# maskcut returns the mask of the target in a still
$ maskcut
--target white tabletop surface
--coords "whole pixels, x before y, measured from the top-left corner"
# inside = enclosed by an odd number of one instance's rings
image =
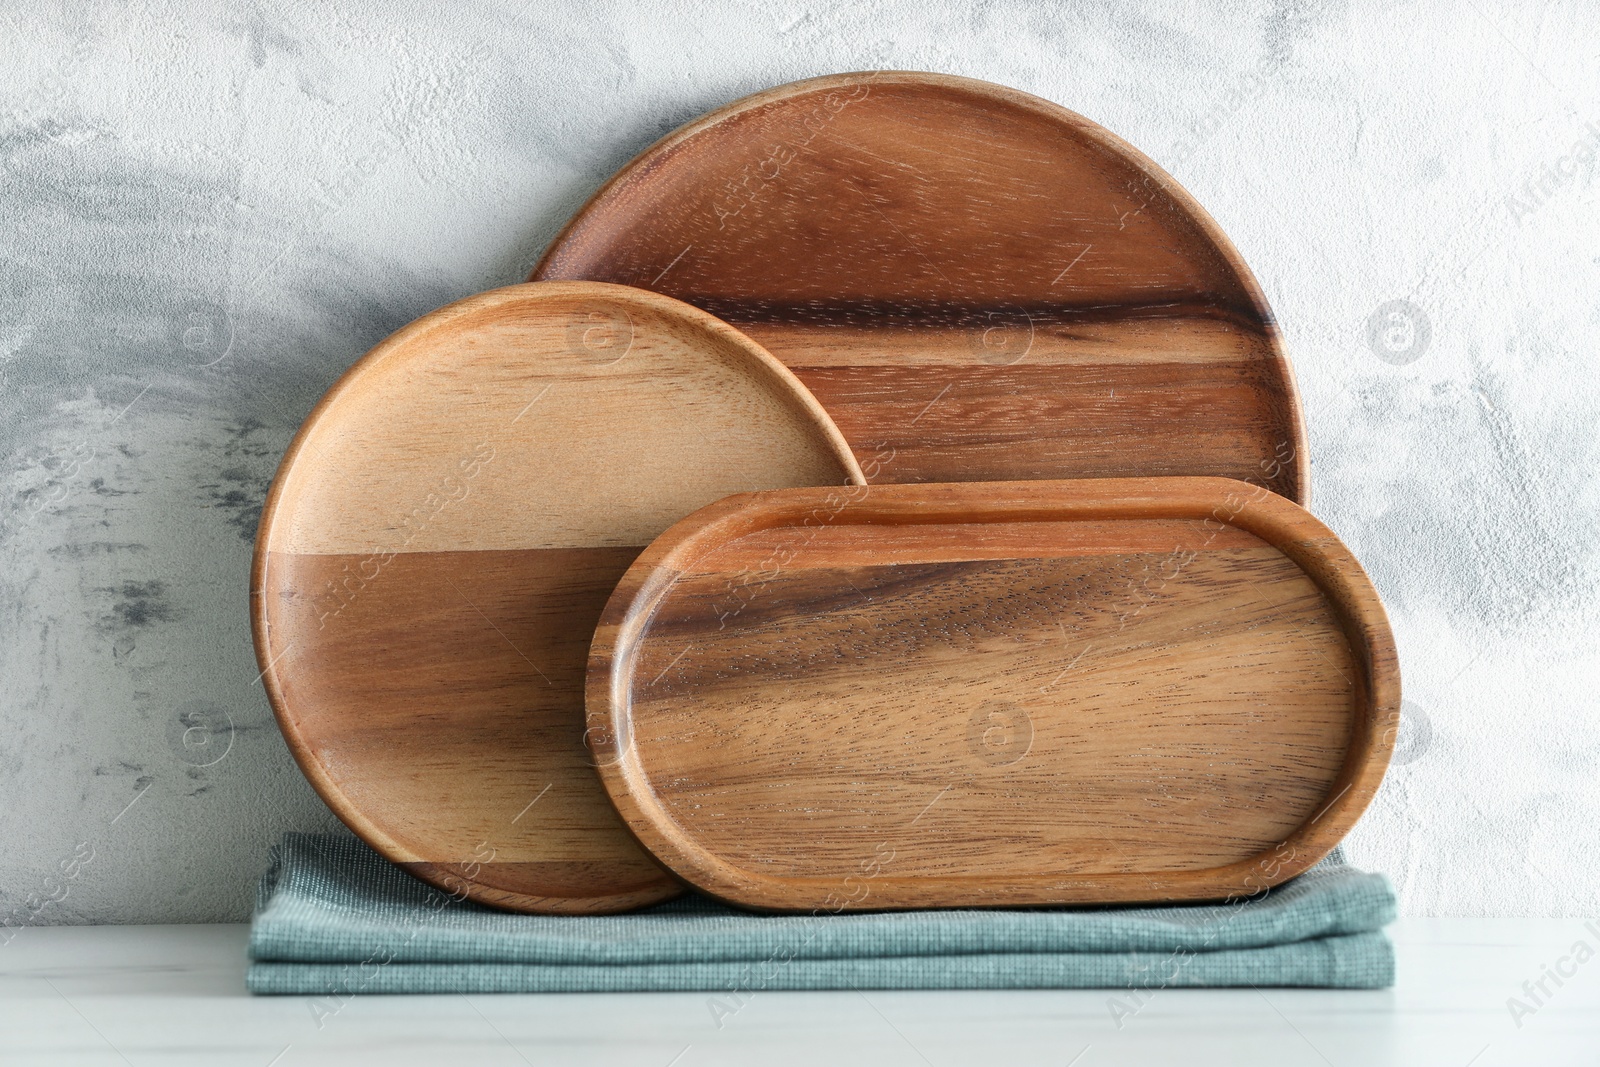
[[[1108,1064],[1415,1065],[1600,1064],[1600,959],[1572,955],[1578,941],[1600,952],[1600,938],[1579,919],[1415,919],[1391,927],[1398,953],[1398,985],[1388,991],[1246,990],[1165,990],[1116,1024],[1111,1003],[1118,991],[757,993],[718,1028],[705,993],[428,996],[358,996],[321,1021],[310,997],[250,997],[243,988],[245,926],[64,927],[24,929],[0,949],[0,1062],[23,1064],[195,1064],[287,1067],[338,1063],[694,1067],[716,1064],[942,1067],[957,1064],[1043,1064],[1078,1067]],[[1549,995],[1531,999],[1522,984],[1543,979]],[[1507,1001],[1514,996],[1534,1010],[1514,1018]],[[1573,973],[1558,985],[1544,973],[1558,966]]]

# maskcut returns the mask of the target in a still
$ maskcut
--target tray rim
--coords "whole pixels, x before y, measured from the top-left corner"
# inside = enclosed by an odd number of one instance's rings
[[[736,116],[799,96],[880,83],[946,89],[1026,111],[1065,125],[1136,167],[1182,210],[1187,213],[1228,266],[1261,319],[1263,337],[1278,379],[1282,382],[1294,455],[1287,461],[1273,461],[1292,470],[1295,502],[1307,508],[1311,501],[1309,437],[1293,362],[1264,291],[1232,241],[1208,211],[1168,172],[1138,148],[1099,123],[1044,97],[985,80],[938,72],[907,70],[865,70],[818,76],[787,83],[736,98],[677,127],[646,146],[595,189],[549,241],[527,280],[544,281],[562,247],[586,224],[592,211],[647,170],[657,157],[674,150],[704,130]]]
[[[651,888],[606,894],[541,896],[502,889],[459,874],[452,868],[473,866],[471,856],[448,862],[408,859],[409,851],[363,812],[316,757],[311,743],[300,729],[286,699],[270,644],[270,621],[265,593],[272,536],[290,476],[315,431],[349,395],[363,388],[362,378],[382,361],[431,333],[484,310],[528,300],[575,298],[615,299],[689,321],[739,350],[755,364],[791,390],[855,485],[866,481],[847,442],[813,395],[786,366],[746,335],[699,308],[660,293],[612,283],[585,281],[522,282],[467,296],[422,315],[384,338],[343,371],[302,421],[276,469],[262,509],[252,553],[249,594],[252,641],[262,683],[279,730],[296,763],[316,793],[343,824],[383,856],[426,883],[455,897],[502,908],[546,914],[601,914],[621,912],[678,897],[686,890],[670,872]]]
[[[607,792],[629,829],[658,861],[700,891],[743,907],[779,912],[1231,900],[1256,895],[1307,870],[1335,848],[1372,801],[1386,772],[1400,723],[1401,686],[1397,652],[1385,608],[1363,567],[1332,530],[1301,507],[1263,487],[1223,477],[1169,477],[875,485],[828,489],[792,489],[739,494],[706,506],[662,533],[629,568],[606,605],[593,639],[586,681],[587,728],[584,734]],[[1312,579],[1334,609],[1359,668],[1358,701],[1344,763],[1329,791],[1334,798],[1272,848],[1224,866],[1187,871],[1009,878],[995,900],[980,899],[988,876],[876,875],[862,899],[839,898],[860,888],[858,878],[759,876],[706,850],[679,827],[648,788],[628,731],[630,660],[661,598],[687,566],[714,548],[750,533],[797,523],[822,505],[856,523],[929,524],[982,515],[985,522],[1114,519],[1192,519],[1222,523],[1255,535],[1280,551]],[[788,885],[831,891],[822,904],[794,904]],[[959,904],[948,904],[952,890],[968,894]]]

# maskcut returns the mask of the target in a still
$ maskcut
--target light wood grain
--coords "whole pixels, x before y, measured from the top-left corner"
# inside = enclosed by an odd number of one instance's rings
[[[1265,299],[1235,249],[1198,204],[1152,161],[1098,125],[1050,102],[992,84],[931,73],[877,72],[805,80],[738,100],[675,131],[641,154],[598,191],[545,252],[534,279],[590,278],[651,288],[700,306],[742,329],[793,369],[831,413],[874,483],[1214,474],[1261,484],[1303,504],[1308,494],[1304,428],[1289,364]]]
[[[784,910],[1024,905],[1211,899],[1256,892],[1305,870],[1339,841],[1371,799],[1388,761],[1401,696],[1394,647],[1382,606],[1359,564],[1328,529],[1298,506],[1261,488],[1225,479],[1174,478],[804,489],[742,495],[705,508],[660,536],[631,566],[605,608],[593,643],[588,673],[589,744],[623,820],[661,862],[702,890],[746,906]]]
[[[606,799],[583,744],[583,670],[593,626],[618,577],[652,537],[685,515],[730,493],[758,488],[860,482],[862,476],[837,430],[789,371],[738,332],[689,306],[655,294],[590,282],[512,286],[455,303],[399,331],[356,364],[313,412],[284,459],[262,517],[252,589],[255,634],[263,678],[285,736],[308,777],[335,812],[379,851],[434,884],[486,903],[533,912],[617,911],[675,895],[681,887],[636,845]]]

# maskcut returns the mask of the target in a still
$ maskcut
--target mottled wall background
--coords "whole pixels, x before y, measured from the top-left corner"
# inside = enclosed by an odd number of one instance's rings
[[[1313,506],[1363,557],[1387,600],[1400,641],[1408,696],[1398,764],[1350,844],[1355,860],[1390,873],[1412,914],[1592,914],[1600,904],[1600,750],[1597,424],[1600,254],[1595,172],[1600,143],[1600,14],[1591,3],[1301,3],[1147,6],[923,0],[693,4],[625,0],[563,3],[180,5],[9,4],[0,41],[0,809],[0,907],[16,922],[239,920],[270,844],[283,830],[337,825],[294,768],[257,681],[246,615],[247,568],[258,510],[279,456],[317,398],[369,346],[410,319],[469,292],[521,280],[563,221],[611,171],[665,131],[734,97],[805,76],[867,68],[931,69],[999,81],[1065,104],[1125,136],[1177,176],[1230,233],[1273,301],[1296,361],[1313,443]],[[90,854],[65,883],[59,866]]]

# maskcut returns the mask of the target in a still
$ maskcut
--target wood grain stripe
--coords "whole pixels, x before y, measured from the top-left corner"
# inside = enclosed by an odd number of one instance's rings
[[[837,514],[823,507],[816,523],[802,526],[781,526],[758,531],[722,544],[695,561],[680,580],[706,575],[750,574],[754,580],[801,570],[870,566],[890,561],[897,567],[928,563],[1100,556],[1182,556],[1190,552],[1261,548],[1261,540],[1245,531],[1199,520],[1107,520],[1070,523],[1052,522],[928,523],[915,525],[871,526],[832,523]]]
[[[1136,317],[1128,319],[1064,316],[1052,322],[1045,311],[1005,308],[971,315],[967,323],[944,326],[915,321],[896,326],[887,312],[875,310],[864,323],[772,320],[750,315],[746,309],[728,309],[729,321],[795,369],[867,366],[944,366],[974,368],[1022,364],[1080,367],[1156,366],[1174,363],[1221,364],[1246,363],[1258,377],[1263,377],[1260,362],[1270,354],[1270,344],[1257,325],[1235,323],[1229,318]]]
[[[1182,364],[1073,367],[1018,365],[1000,368],[935,366],[798,368],[795,373],[832,414],[873,482],[943,481],[952,463],[975,464],[995,479],[1201,475],[1235,478],[1284,492],[1296,456],[1293,427],[1280,421],[1255,366],[1247,364]]]

